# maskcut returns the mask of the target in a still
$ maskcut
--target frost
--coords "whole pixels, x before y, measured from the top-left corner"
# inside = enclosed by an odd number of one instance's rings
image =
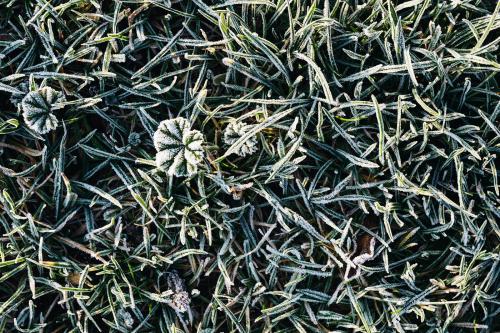
[[[23,118],[28,127],[39,134],[45,134],[55,129],[58,124],[58,120],[52,111],[54,104],[66,101],[62,93],[49,87],[44,87],[28,93],[22,100]]]
[[[191,130],[188,120],[178,116],[178,118],[162,121],[154,135],[154,145],[157,151],[156,158],[156,164],[158,168],[164,171],[169,175],[173,175],[178,177],[185,176],[191,176],[197,172],[197,165],[201,162],[204,155],[202,145],[204,141],[201,133],[197,130]]]
[[[227,126],[224,132],[223,140],[225,144],[230,145],[234,143],[248,132],[251,126],[243,122],[230,122]],[[244,142],[244,144],[235,153],[238,155],[243,157],[254,153],[258,150],[257,145],[257,137],[254,135]]]

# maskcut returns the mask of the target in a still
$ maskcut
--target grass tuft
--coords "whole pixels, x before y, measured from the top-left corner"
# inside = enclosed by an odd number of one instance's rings
[[[498,172],[500,148],[500,2],[493,0],[68,0],[0,0],[0,332],[277,332],[496,332],[500,321],[500,189]]]

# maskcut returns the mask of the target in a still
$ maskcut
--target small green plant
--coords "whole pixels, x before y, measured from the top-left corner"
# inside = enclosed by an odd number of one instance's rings
[[[154,144],[157,151],[156,158],[156,164],[158,168],[164,171],[169,175],[180,177],[194,175],[197,171],[197,165],[201,162],[204,155],[203,146],[203,137],[200,131],[190,129],[190,125],[187,119],[181,118],[174,118],[176,119],[165,120],[160,123],[154,135]]]
[[[230,123],[225,127],[223,139],[226,145],[232,145],[247,134],[252,127],[252,126],[247,124],[243,122],[237,122],[235,121]],[[258,144],[256,135],[250,135],[235,152],[235,154],[243,157],[255,153],[258,149],[257,144]]]
[[[39,134],[45,134],[57,128],[58,120],[53,113],[54,104],[65,101],[64,95],[61,93],[49,87],[43,87],[28,93],[22,100],[21,104],[22,104],[23,117],[26,124],[30,129]]]

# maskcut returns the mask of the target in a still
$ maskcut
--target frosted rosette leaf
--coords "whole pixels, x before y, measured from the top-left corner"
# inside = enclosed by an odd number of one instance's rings
[[[252,126],[247,124],[243,122],[230,122],[224,131],[223,140],[226,145],[231,145],[247,133]],[[247,140],[244,143],[235,153],[238,155],[243,157],[254,153],[258,150],[257,145],[257,138],[255,134]]]
[[[178,118],[162,121],[154,135],[154,145],[157,151],[156,158],[156,164],[158,168],[164,171],[169,175],[180,177],[185,176],[191,176],[197,172],[197,166],[202,160],[204,153],[202,146],[204,141],[202,133],[197,130],[191,130],[189,122],[185,118],[179,117]]]
[[[26,124],[30,129],[39,134],[45,134],[57,128],[58,120],[53,113],[54,104],[66,101],[65,100],[64,95],[60,92],[48,87],[44,87],[31,92],[30,92],[23,98],[21,103],[23,112],[23,117]]]

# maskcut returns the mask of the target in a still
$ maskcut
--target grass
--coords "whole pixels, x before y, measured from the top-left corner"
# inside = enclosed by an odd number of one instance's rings
[[[498,332],[500,273],[500,189],[498,172],[500,148],[500,2],[493,0],[210,0],[69,0],[0,0],[0,332]]]

